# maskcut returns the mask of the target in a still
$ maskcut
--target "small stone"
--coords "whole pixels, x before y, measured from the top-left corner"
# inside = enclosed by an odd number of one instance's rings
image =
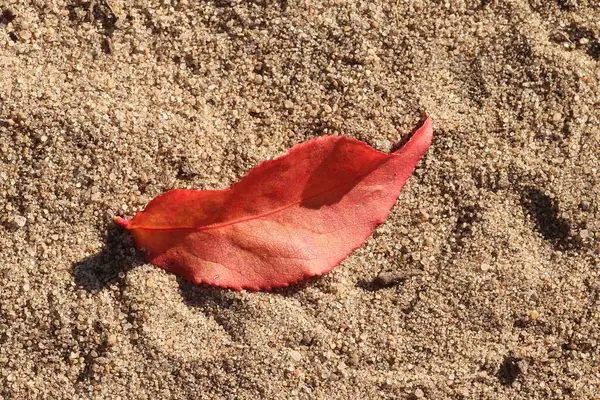
[[[213,171],[216,173],[220,173],[221,171],[221,167],[217,165],[218,166],[214,166],[213,169]]]
[[[556,112],[553,114],[553,118],[552,118],[554,122],[560,122],[563,118],[562,114],[560,112]]]
[[[262,84],[264,80],[262,76],[263,75],[257,74],[254,77],[254,82],[257,84]]]
[[[480,268],[482,272],[486,272],[490,270],[490,265],[486,263],[482,263],[480,267]]]
[[[14,217],[14,221],[17,227],[21,228],[25,226],[27,221],[26,217],[18,215],[15,215]]]
[[[388,140],[386,139],[376,140],[376,146],[379,150],[387,152],[389,151],[391,147],[391,142]]]
[[[308,334],[304,334],[300,342],[300,344],[305,346],[309,346],[314,342],[314,338],[312,336]]]
[[[30,40],[32,35],[30,31],[28,30],[22,30],[19,34],[20,38],[27,41],[28,40]]]
[[[529,318],[532,320],[537,320],[539,317],[539,312],[537,310],[533,310],[529,312]]]
[[[112,345],[116,343],[117,339],[116,335],[112,334],[111,334],[109,335],[108,335],[106,340],[107,344]]]
[[[422,389],[418,388],[417,388],[414,393],[415,397],[418,398],[422,398],[424,397],[424,393]]]
[[[297,362],[301,361],[302,358],[302,354],[299,352],[295,350],[290,350],[289,352],[289,356],[291,360],[297,363]]]
[[[322,105],[324,113],[329,114],[333,111],[332,107],[327,104]]]
[[[581,240],[579,241],[584,241],[590,237],[590,232],[586,229],[582,229],[577,235],[577,239]]]
[[[582,211],[589,211],[591,208],[591,206],[590,202],[584,200],[580,202],[579,206]]]
[[[284,103],[284,107],[289,110],[293,109],[294,107],[294,103],[292,101],[288,100],[287,99]]]
[[[527,374],[529,366],[526,360],[522,360],[519,362],[519,366],[521,370],[521,373],[525,375],[526,374]]]

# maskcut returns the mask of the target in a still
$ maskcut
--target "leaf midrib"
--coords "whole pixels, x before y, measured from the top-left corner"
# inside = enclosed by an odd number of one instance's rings
[[[170,227],[159,227],[143,226],[130,228],[130,230],[151,230],[158,231],[181,230],[195,230],[200,231],[211,230],[252,220],[259,219],[272,215],[298,205],[303,202],[333,191],[346,185],[353,181],[362,180],[380,167],[386,162],[396,155],[391,153],[380,163],[376,163],[375,167],[371,169],[366,173],[351,180],[346,181],[341,184],[308,197],[300,199],[300,200],[276,209],[260,214],[225,222],[203,226],[192,226]]]

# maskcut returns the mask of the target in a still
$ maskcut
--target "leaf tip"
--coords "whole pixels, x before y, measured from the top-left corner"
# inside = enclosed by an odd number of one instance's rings
[[[424,154],[432,143],[433,133],[433,125],[432,120],[428,115],[424,122],[417,128],[409,139],[399,149],[394,152],[394,154],[413,154],[417,160]]]
[[[124,228],[127,228],[130,222],[120,217],[115,217],[114,220],[115,223],[120,226]]]
[[[432,139],[433,133],[433,123],[431,117],[427,116],[425,120],[422,124],[415,132],[413,136],[422,140],[423,140],[429,144],[430,144]]]
[[[430,116],[427,116],[423,124],[422,123],[422,128],[432,133],[433,128],[433,124],[432,120]]]

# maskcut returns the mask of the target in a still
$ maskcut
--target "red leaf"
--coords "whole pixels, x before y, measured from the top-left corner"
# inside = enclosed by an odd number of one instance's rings
[[[226,190],[173,190],[158,196],[129,221],[119,218],[114,221],[130,231],[138,248],[143,250],[147,260],[157,266],[197,284],[204,283],[234,289],[268,290],[296,283],[308,277],[325,274],[330,271],[365,241],[389,214],[405,182],[430,144],[432,136],[432,122],[428,118],[423,125],[401,149],[391,154],[382,153],[357,140],[340,136],[326,136],[313,139],[294,147],[284,156],[262,163]]]

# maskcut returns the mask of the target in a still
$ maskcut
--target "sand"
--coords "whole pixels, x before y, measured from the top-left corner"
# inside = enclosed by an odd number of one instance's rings
[[[0,11],[0,399],[600,399],[600,4],[594,0],[397,0],[380,1],[308,0],[120,0],[84,2],[61,0],[3,0]],[[426,114],[434,119],[435,142],[406,185],[390,217],[363,246],[327,276],[275,293],[236,292],[188,284],[144,262],[127,234],[113,225],[115,215],[130,217],[156,195],[176,187],[215,189],[227,187],[260,161],[285,153],[293,145],[322,134],[344,134],[386,151],[416,127]]]

